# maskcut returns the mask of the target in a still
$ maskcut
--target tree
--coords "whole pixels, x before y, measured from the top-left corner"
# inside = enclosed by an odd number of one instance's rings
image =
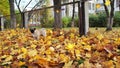
[[[115,0],[103,0],[104,4],[105,11],[107,16],[107,26],[106,31],[112,30],[113,23],[114,11],[114,4]],[[111,9],[109,11],[108,5],[110,5]]]
[[[47,26],[50,22],[49,21],[52,17],[53,19],[51,12],[52,14],[52,9],[44,9],[40,10],[40,13],[39,13],[41,25],[43,27],[49,27]],[[45,4],[41,7],[43,8],[51,6],[50,5],[50,0],[46,0]],[[52,25],[52,24],[51,23],[51,25]]]
[[[15,11],[14,4],[14,0],[9,0],[10,10],[10,15],[11,21],[10,19],[11,27],[12,28],[16,28],[16,20]]]
[[[0,15],[5,15],[3,16],[8,15],[10,14],[9,8],[9,4],[8,0],[0,0]]]
[[[71,26],[74,27],[74,18],[75,14],[74,16],[75,10],[75,0],[73,0],[73,10],[71,22]]]
[[[61,0],[53,0],[55,8],[54,6],[54,21],[55,19],[54,24],[54,28],[57,29],[61,29],[62,28],[61,15]]]
[[[69,5],[66,5],[65,11],[66,10],[65,12],[67,17],[69,16]],[[65,3],[68,3],[70,1],[68,0],[62,0],[64,4]]]
[[[16,4],[19,11],[21,15],[21,19],[22,23],[21,27],[25,27],[24,23],[25,25],[25,20],[24,22],[25,18],[24,20],[24,14],[26,10],[26,8],[30,5],[33,0],[29,0],[29,1],[25,6],[22,11],[20,4],[21,2],[21,0],[15,0],[15,4]],[[37,0],[37,2],[31,9],[31,11],[35,9],[42,3],[43,5],[44,0]],[[28,20],[30,20],[30,18],[33,12],[29,12],[28,16]]]
[[[20,6],[21,0],[15,0],[15,3],[18,9],[21,16],[21,20],[22,24],[21,22],[21,27],[25,27],[24,23],[25,25],[24,18],[24,13],[27,7],[32,1],[33,0],[30,0],[27,4],[23,9],[23,11]]]

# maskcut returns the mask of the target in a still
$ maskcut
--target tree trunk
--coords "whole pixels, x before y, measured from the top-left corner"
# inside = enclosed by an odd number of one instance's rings
[[[66,10],[65,12],[67,17],[69,17],[69,5],[66,5],[65,11]],[[68,0],[63,0],[64,3],[68,3],[70,1]]]
[[[71,22],[71,27],[74,27],[74,19],[75,7],[75,2],[74,4],[75,0],[73,0],[73,12]]]
[[[21,28],[24,28],[25,26],[25,19],[24,14],[26,13],[22,12],[21,15],[21,20],[22,24],[21,22]]]
[[[108,31],[112,30],[113,22],[113,17],[108,17],[107,20],[107,26],[106,31]]]
[[[113,19],[114,15],[114,4],[115,0],[110,0],[110,5],[111,9],[109,14],[109,9],[108,8],[104,3],[105,12],[106,10],[107,20],[107,24],[106,31],[108,31],[112,30],[113,22],[114,17]],[[105,3],[105,0],[102,1]]]
[[[9,0],[10,10],[10,16],[11,20],[10,22],[11,24],[11,28],[16,28],[16,19],[14,6],[14,0]]]
[[[79,35],[81,36],[86,34],[85,29],[85,2],[80,2],[79,4],[78,2],[78,6],[79,16]],[[81,6],[80,7],[80,5],[81,5]]]
[[[60,7],[61,3],[61,0],[53,0],[54,2],[54,7],[55,5],[54,10],[54,25],[53,25],[56,30],[56,28],[61,29],[62,28],[61,15],[61,5]]]
[[[106,31],[108,31],[112,30],[113,23],[114,17],[114,0],[111,0],[111,5],[110,3],[111,8],[109,18],[108,16],[108,21]]]
[[[69,14],[69,5],[66,5],[66,15],[68,18]]]

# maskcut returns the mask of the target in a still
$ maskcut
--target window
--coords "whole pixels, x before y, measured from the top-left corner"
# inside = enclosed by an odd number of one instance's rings
[[[119,7],[120,3],[120,1],[118,0],[116,0],[116,7]]]
[[[89,10],[93,10],[91,8],[91,3],[88,3],[89,9]]]
[[[94,5],[96,4],[92,3],[92,7],[93,9],[91,10],[94,10]]]

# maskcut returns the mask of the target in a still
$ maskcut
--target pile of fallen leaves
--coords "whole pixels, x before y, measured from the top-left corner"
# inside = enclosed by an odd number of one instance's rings
[[[63,30],[60,30],[54,31],[50,29],[47,29],[47,35],[46,37],[40,36],[40,38],[39,40],[35,40],[28,29],[22,29],[16,28],[18,29],[5,30],[0,32],[0,67],[23,68],[120,68],[120,31],[118,30],[108,32],[104,32],[99,30],[97,30],[93,32],[89,32],[88,35],[80,37],[79,38],[78,32],[79,31],[75,29],[71,29],[67,31]]]

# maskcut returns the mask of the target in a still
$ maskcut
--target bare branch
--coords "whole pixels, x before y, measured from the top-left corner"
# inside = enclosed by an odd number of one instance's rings
[[[15,0],[15,4],[18,5],[17,2],[17,0]]]
[[[32,1],[33,0],[30,0],[28,4],[27,4],[23,10],[24,13],[25,10]]]
[[[111,12],[110,15],[113,16],[114,16],[114,2],[116,1],[112,0],[111,1],[111,5],[110,3],[111,8]]]
[[[107,16],[109,17],[109,11],[106,5],[105,4],[105,0],[103,0],[105,11]]]
[[[19,0],[18,5],[20,5],[21,0]]]
[[[18,5],[17,0],[15,0],[15,3],[20,13],[22,12],[19,5],[21,4],[19,3]],[[21,2],[21,0],[18,1]]]
[[[38,5],[40,5],[38,4],[42,1],[39,1],[39,2],[35,4],[33,8],[30,10],[32,10]]]
[[[40,1],[39,2],[35,4],[33,8],[32,7],[31,11],[37,8],[40,3],[41,3],[41,6],[43,2],[44,4],[44,0],[40,0],[42,1],[38,0]],[[29,14],[28,18],[29,16],[28,21],[30,19],[33,13],[34,12],[29,12],[28,16]],[[36,6],[37,6],[37,7],[36,8]]]

